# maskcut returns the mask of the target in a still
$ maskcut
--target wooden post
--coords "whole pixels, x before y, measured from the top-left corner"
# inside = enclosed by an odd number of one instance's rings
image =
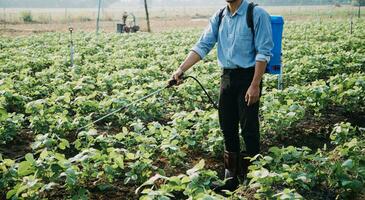
[[[99,0],[98,9],[97,21],[96,28],[96,32],[98,35],[99,30],[99,26],[100,16],[101,2],[103,0]]]
[[[362,17],[361,16],[361,5],[362,1],[360,0],[358,0],[358,18]]]
[[[147,31],[150,32],[151,32],[150,24],[149,15],[148,9],[147,0],[144,0],[145,11],[146,13],[147,27]]]

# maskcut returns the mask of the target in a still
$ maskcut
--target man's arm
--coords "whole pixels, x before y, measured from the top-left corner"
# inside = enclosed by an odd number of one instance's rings
[[[219,12],[216,12],[211,18],[208,26],[204,32],[201,36],[199,40],[188,55],[187,57],[177,70],[174,73],[172,77],[175,81],[176,79],[179,85],[182,81],[180,77],[183,73],[189,69],[208,54],[217,42],[218,30],[218,24]]]
[[[256,15],[254,15],[255,37],[255,47],[257,51],[256,60],[255,72],[254,77],[248,90],[246,94],[245,99],[248,105],[249,106],[255,103],[259,100],[260,96],[260,84],[263,76],[266,70],[266,67],[269,62],[272,55],[271,51],[274,45],[272,39],[271,19],[269,14],[261,8],[255,8]]]
[[[190,52],[184,61],[180,66],[174,73],[172,78],[175,80],[177,80],[177,84],[181,84],[182,80],[181,79],[181,75],[186,71],[192,67],[194,65],[201,60],[201,58],[199,54],[194,51],[190,51]]]

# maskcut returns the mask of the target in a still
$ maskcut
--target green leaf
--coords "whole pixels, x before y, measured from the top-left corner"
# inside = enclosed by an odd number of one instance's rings
[[[76,185],[77,179],[75,170],[71,169],[73,168],[68,168],[65,173],[66,173],[66,181],[67,185],[72,186]]]
[[[176,185],[180,185],[181,183],[181,179],[179,177],[175,176],[174,176],[172,177],[171,177],[168,179],[170,183],[174,183]]]
[[[124,169],[124,161],[122,157],[123,156],[119,156],[119,157],[114,158],[114,160],[119,167],[119,168]]]
[[[10,159],[4,159],[4,161],[3,161],[5,165],[10,167],[11,166],[15,164],[15,161],[14,161]]]
[[[188,176],[184,176],[181,181],[182,184],[189,183],[190,182],[190,178]]]
[[[29,153],[25,155],[25,160],[31,162],[31,163],[35,162],[34,158],[32,154]]]
[[[188,170],[187,173],[189,175],[191,175],[197,171],[198,171],[204,168],[205,164],[205,160],[203,159],[201,160],[200,160],[198,164],[196,164],[193,168]]]
[[[136,159],[136,158],[135,154],[131,153],[127,153],[126,156],[126,157],[128,160],[132,160]]]
[[[279,148],[277,147],[271,147],[269,150],[269,152],[273,153],[275,156],[279,156],[282,152],[283,151]]]
[[[77,139],[74,143],[76,149],[79,150],[80,150],[81,145],[82,145],[80,141],[80,139]]]
[[[61,150],[65,150],[67,146],[68,149],[70,146],[68,140],[64,139],[61,139],[59,145],[58,146]]]
[[[270,175],[270,173],[267,169],[263,168],[262,168],[259,170],[253,171],[252,173],[253,177],[262,178],[264,178]]]
[[[4,121],[9,117],[8,114],[5,109],[1,108],[0,109],[0,121]]]
[[[362,183],[362,182],[358,180],[354,180],[353,182],[352,180],[351,188],[355,190],[355,191],[359,191],[360,192],[364,187],[364,183]]]
[[[341,183],[342,187],[351,189],[355,191],[361,191],[363,189],[364,185],[361,181],[357,180],[342,180]]]
[[[88,191],[86,189],[82,188],[80,189],[76,192],[78,193],[72,196],[72,200],[88,200]]]
[[[131,179],[135,181],[136,180],[138,179],[138,176],[135,174],[131,176]]]
[[[125,127],[122,128],[122,132],[124,135],[128,134],[128,129]]]
[[[9,191],[6,193],[6,198],[9,199],[15,195],[17,191],[18,190],[14,189]]]
[[[200,160],[198,164],[193,167],[197,169],[199,170],[203,169],[205,165],[205,160],[203,159],[201,160]]]
[[[49,155],[47,149],[45,148],[41,153],[39,157],[40,160],[43,160]]]
[[[22,176],[26,176],[35,172],[31,162],[27,161],[22,161],[24,162],[19,163],[18,170],[18,175],[22,177]]]
[[[120,133],[114,136],[117,140],[121,140],[125,138],[125,134],[124,133]]]
[[[344,162],[343,163],[341,166],[341,167],[349,169],[353,168],[354,164],[352,159],[349,159]]]
[[[16,196],[20,196],[18,195],[20,194],[28,188],[28,186],[26,185],[22,185],[17,189]]]

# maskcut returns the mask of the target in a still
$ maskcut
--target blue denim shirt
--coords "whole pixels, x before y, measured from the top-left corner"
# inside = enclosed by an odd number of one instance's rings
[[[264,61],[269,62],[272,55],[271,51],[274,45],[272,38],[271,19],[269,14],[263,9],[259,7],[255,7],[254,12],[254,17],[255,43],[253,40],[253,36],[251,31],[247,24],[246,15],[248,8],[248,4],[247,0],[243,0],[236,13],[232,15],[227,6],[223,13],[223,17],[218,31],[219,11],[216,12],[211,18],[208,26],[197,43],[192,49],[194,51],[203,59],[211,50],[217,42],[218,54],[218,62],[219,66],[226,69],[239,67],[246,68],[255,66],[256,61]]]

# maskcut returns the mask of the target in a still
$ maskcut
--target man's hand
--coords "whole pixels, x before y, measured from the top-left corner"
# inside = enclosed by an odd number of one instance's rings
[[[177,85],[179,85],[183,82],[182,75],[184,74],[183,70],[179,67],[173,74],[171,79],[174,80],[178,81],[177,82],[176,86]]]
[[[245,98],[245,102],[246,102],[248,106],[250,106],[256,103],[257,103],[260,98],[260,86],[263,75],[265,72],[267,64],[266,61],[256,61],[255,71],[253,79],[249,88],[246,93]]]
[[[185,60],[180,66],[173,74],[171,79],[174,80],[178,81],[176,85],[180,85],[183,82],[182,77],[182,76],[184,73],[185,72],[201,59],[199,55],[199,54],[194,51],[190,51],[190,52]],[[171,80],[168,82],[170,83]]]
[[[259,85],[251,85],[247,91],[246,95],[245,96],[245,102],[246,102],[248,106],[250,106],[256,103],[260,98],[260,89]]]

